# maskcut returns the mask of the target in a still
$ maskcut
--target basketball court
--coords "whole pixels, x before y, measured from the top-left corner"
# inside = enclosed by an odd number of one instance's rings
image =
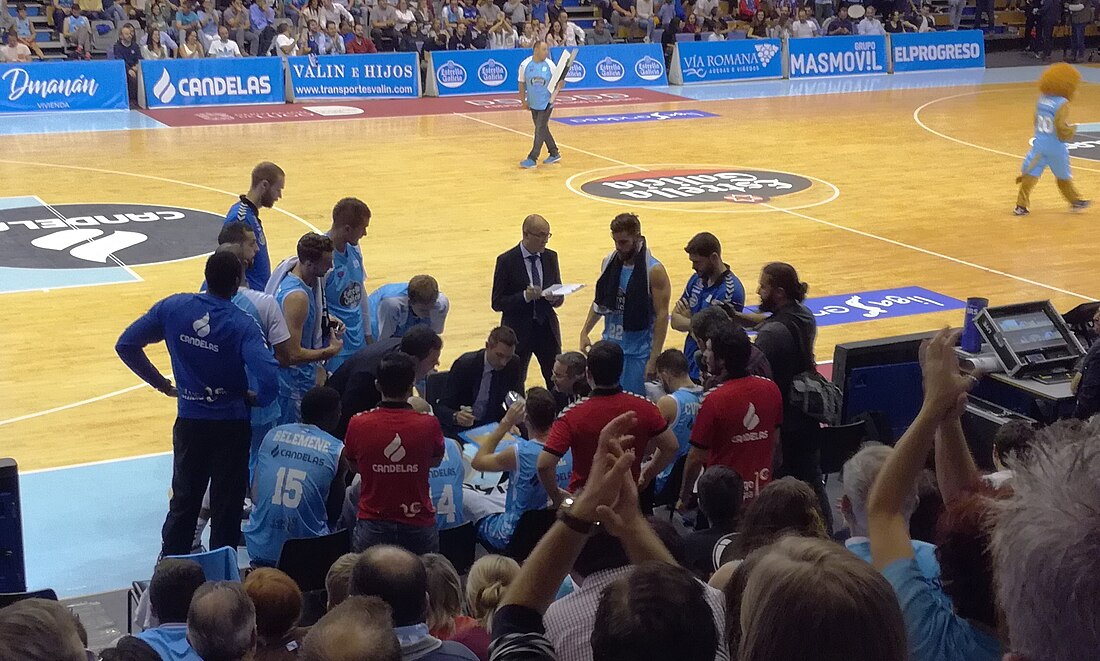
[[[794,263],[815,298],[837,299],[819,311],[818,360],[828,361],[835,343],[922,331],[962,321],[957,301],[984,295],[994,304],[1050,299],[1060,311],[1096,297],[1096,210],[1073,216],[1047,174],[1034,195],[1031,217],[1014,218],[1015,177],[1030,137],[1039,67],[982,71],[634,90],[571,95],[556,111],[551,127],[562,149],[563,162],[524,172],[517,165],[530,147],[531,118],[508,97],[135,112],[8,117],[0,136],[0,351],[0,454],[15,457],[24,471],[166,454],[176,403],[144,386],[115,356],[114,343],[124,327],[166,294],[197,290],[223,214],[248,184],[249,169],[260,160],[274,160],[288,173],[283,199],[263,216],[273,262],[288,257],[303,232],[328,229],[331,206],[342,196],[359,196],[371,206],[374,216],[363,246],[369,289],[423,272],[435,276],[451,301],[442,368],[464,351],[477,349],[499,318],[489,307],[494,257],[518,241],[520,220],[532,212],[550,220],[564,280],[594,284],[600,261],[612,248],[607,225],[617,212],[637,212],[652,253],[666,264],[677,296],[691,273],[683,247],[695,232],[711,231],[722,240],[725,259],[746,285],[752,303],[760,266],[775,259]],[[1100,68],[1082,68],[1085,78],[1071,120],[1085,124],[1072,154],[1077,185],[1086,197],[1097,197],[1100,169]],[[569,298],[561,312],[565,349],[576,349],[591,289]],[[84,507],[104,508],[102,485],[54,516],[79,518]],[[104,470],[116,481],[151,481],[151,474],[125,462]],[[158,474],[146,507],[163,512],[167,480]],[[171,371],[166,353],[158,346],[149,353],[163,372]],[[682,346],[683,335],[670,330],[668,346]],[[128,520],[126,510],[97,515]]]

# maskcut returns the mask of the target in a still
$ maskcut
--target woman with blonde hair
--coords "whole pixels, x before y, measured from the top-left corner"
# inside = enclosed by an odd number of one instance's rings
[[[487,555],[474,562],[467,579],[466,596],[471,614],[487,632],[491,632],[491,621],[502,600],[507,589],[520,571],[520,565],[513,559],[499,555]]]
[[[460,578],[453,564],[441,554],[431,553],[421,556],[427,574],[429,610],[427,621],[430,634],[442,640],[449,640],[462,631],[478,624],[476,620],[464,614],[466,606]]]

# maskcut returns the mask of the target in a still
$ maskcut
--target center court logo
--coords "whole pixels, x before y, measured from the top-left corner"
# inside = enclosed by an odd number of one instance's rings
[[[93,268],[118,268],[120,264],[137,266],[196,257],[211,252],[210,237],[216,237],[225,216],[203,211],[156,204],[70,204],[49,206],[32,204],[0,210],[0,265],[13,268],[36,269],[86,270]]]
[[[451,59],[436,69],[436,78],[438,83],[443,86],[451,89],[460,87],[467,82],[467,73],[464,67],[456,63]]]
[[[650,56],[646,55],[637,61],[634,68],[637,75],[644,80],[649,81],[653,81],[661,78],[664,74],[664,66],[662,62]]]
[[[622,63],[608,56],[600,60],[596,65],[596,72],[598,77],[607,82],[616,82],[622,79],[625,75],[625,68]]]
[[[482,83],[488,86],[493,87],[499,86],[507,80],[507,70],[502,64],[493,59],[489,59],[479,67],[477,72],[478,78]]]
[[[777,196],[788,195],[809,189],[813,184],[810,179],[798,175],[768,171],[727,168],[696,168],[692,169],[670,169],[640,172],[631,172],[607,176],[585,182],[580,187],[584,193],[616,200],[662,202],[725,202],[747,204],[760,204]]]

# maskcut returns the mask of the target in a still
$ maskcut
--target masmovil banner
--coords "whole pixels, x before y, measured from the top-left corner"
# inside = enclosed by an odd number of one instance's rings
[[[983,32],[979,30],[961,30],[955,31],[916,33],[899,33],[891,35],[891,52],[894,72],[902,72],[985,67],[985,45]]]
[[[287,58],[287,95],[289,101],[305,99],[386,98],[419,96],[419,64],[417,53],[382,53],[376,54],[294,57]]]
[[[504,90],[513,93],[518,92],[518,72],[520,64],[532,53],[529,49],[436,51],[428,53],[430,74],[425,93],[430,96],[444,96],[498,93]],[[579,47],[577,56],[566,76],[566,89],[578,90],[665,85],[667,81],[663,58],[658,44],[622,44],[620,45]],[[563,48],[553,48],[549,58],[558,62]]]
[[[145,107],[156,108],[184,106],[281,103],[286,100],[283,76],[283,60],[275,57],[256,57],[252,58],[224,58],[162,60],[141,60],[141,70]]]
[[[788,40],[789,54],[789,78],[797,78],[887,73],[887,53],[885,37],[877,35],[867,36],[832,36],[820,38],[792,39]]]
[[[669,74],[669,82],[675,85],[768,78],[781,78],[783,74],[782,65],[782,42],[778,39],[738,40],[703,42],[678,42]]]
[[[0,112],[19,112],[126,109],[128,105],[125,65],[120,61],[68,61],[58,62],[0,64]]]

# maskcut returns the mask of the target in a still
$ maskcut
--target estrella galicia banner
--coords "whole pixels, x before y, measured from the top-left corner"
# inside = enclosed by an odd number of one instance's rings
[[[898,33],[891,35],[891,49],[894,72],[902,72],[985,67],[985,45],[983,32],[979,30],[961,30],[957,31],[939,31],[923,33]]]
[[[160,60],[142,60],[140,68],[146,108],[158,108],[184,106],[283,103],[286,99],[281,58],[271,57],[223,58]]]
[[[53,62],[0,64],[0,112],[26,112],[128,109],[125,65],[120,61],[67,61]]]
[[[286,59],[288,81],[287,100],[415,97],[419,96],[419,64],[417,53],[381,53],[373,54],[308,57],[291,57]]]
[[[430,96],[450,96],[507,92],[512,93],[518,91],[518,72],[520,64],[532,53],[528,48],[502,50],[435,51],[429,53],[430,74],[425,93]],[[619,44],[608,46],[591,46],[579,47],[577,56],[565,77],[567,90],[599,89],[625,87],[647,87],[667,84],[664,62],[659,44]],[[563,48],[551,49],[550,59],[556,62],[560,58]]]
[[[789,77],[793,79],[798,78],[887,73],[887,53],[885,36],[877,35],[866,36],[831,36],[823,38],[788,39],[789,53]]]
[[[778,39],[754,39],[707,42],[678,42],[669,75],[670,84],[683,84],[702,83],[782,77],[782,42]]]

